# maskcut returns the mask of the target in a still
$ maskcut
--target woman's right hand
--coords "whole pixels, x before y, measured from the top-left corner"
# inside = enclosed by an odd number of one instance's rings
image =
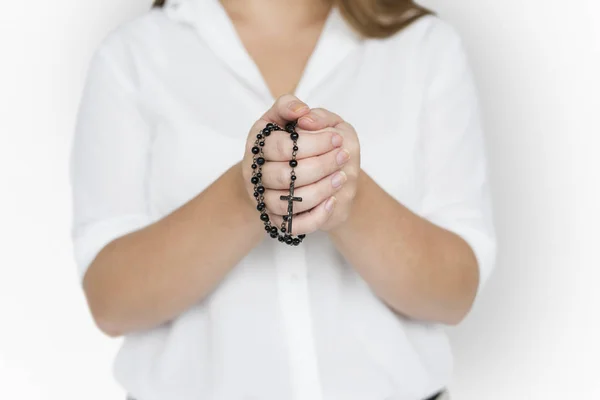
[[[326,223],[335,205],[334,193],[340,189],[345,181],[344,172],[338,172],[347,161],[347,151],[341,148],[344,139],[332,128],[327,128],[318,132],[309,132],[297,129],[299,136],[297,141],[299,149],[296,158],[298,165],[295,169],[297,179],[295,183],[295,196],[302,197],[302,202],[294,203],[294,214],[306,212],[302,219],[295,220],[292,234],[296,235],[314,232]],[[286,131],[274,131],[264,141],[263,151],[266,162],[263,166],[261,183],[266,189],[264,195],[266,208],[273,224],[279,227],[283,215],[287,215],[288,202],[280,200],[280,196],[289,194],[290,176],[291,169],[289,162],[292,158],[293,143]],[[282,127],[288,122],[296,120],[310,113],[309,107],[292,95],[283,95],[273,105],[252,127],[247,139],[245,152],[241,167],[249,203],[255,208],[257,204],[254,194],[254,186],[251,182],[252,174],[253,155],[251,149],[255,146],[256,137],[268,123],[274,123]],[[257,210],[257,224],[259,222]]]

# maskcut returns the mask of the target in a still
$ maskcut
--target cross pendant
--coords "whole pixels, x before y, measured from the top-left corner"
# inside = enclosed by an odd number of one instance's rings
[[[292,181],[290,185],[290,191],[288,196],[280,196],[280,200],[288,201],[287,230],[287,231],[291,236],[292,232],[293,207],[293,205],[294,201],[301,202],[303,198],[299,197],[294,197],[294,182]]]

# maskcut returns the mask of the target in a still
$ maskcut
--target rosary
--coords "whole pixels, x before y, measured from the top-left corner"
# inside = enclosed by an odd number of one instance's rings
[[[251,182],[254,186],[254,196],[257,201],[257,209],[260,213],[260,218],[263,222],[265,226],[265,230],[272,238],[289,245],[297,246],[302,242],[306,235],[299,235],[295,238],[292,234],[293,212],[294,202],[301,202],[303,198],[294,196],[294,188],[296,177],[294,168],[298,165],[296,158],[298,148],[297,141],[299,136],[295,129],[296,127],[296,122],[288,122],[284,129],[273,123],[269,123],[257,135],[254,145],[251,150],[253,154],[252,173]],[[264,196],[265,188],[261,185],[262,175],[262,167],[266,161],[264,157],[263,148],[265,144],[265,139],[274,131],[281,131],[284,130],[289,134],[293,144],[292,160],[288,162],[292,169],[290,175],[289,196],[280,196],[280,200],[288,202],[287,215],[283,215],[283,221],[279,230],[276,226],[272,225],[264,201]]]

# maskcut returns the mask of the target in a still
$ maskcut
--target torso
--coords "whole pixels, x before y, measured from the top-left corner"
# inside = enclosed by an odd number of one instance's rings
[[[311,107],[325,107],[345,117],[357,130],[361,143],[361,167],[389,193],[411,209],[419,208],[420,190],[416,160],[418,135],[427,68],[435,60],[434,53],[447,44],[447,31],[432,18],[415,23],[402,34],[385,41],[357,41],[338,14],[332,15],[321,38],[318,24],[304,32],[298,46],[290,47],[291,36],[284,35],[268,47],[262,45],[267,39],[241,23],[236,30],[254,64],[244,55],[215,0],[179,0],[182,5],[156,12],[116,33],[104,47],[134,84],[151,136],[148,152],[146,193],[149,214],[158,220],[201,192],[241,157],[249,128],[280,93],[294,92]],[[376,400],[425,398],[447,383],[451,370],[451,353],[441,328],[398,317],[376,298],[360,276],[341,257],[325,234],[315,233],[300,247],[288,248],[267,240],[246,256],[208,298],[169,323],[126,338],[115,364],[116,379],[138,400],[276,400],[298,398],[314,399]]]

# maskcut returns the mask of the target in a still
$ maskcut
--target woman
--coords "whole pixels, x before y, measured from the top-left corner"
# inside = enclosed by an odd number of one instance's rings
[[[451,353],[442,327],[459,323],[467,314],[493,266],[494,243],[481,131],[473,82],[459,37],[451,27],[408,1],[341,0],[334,4],[313,0],[293,1],[237,0],[172,0],[113,32],[99,48],[91,64],[79,114],[71,164],[74,200],[74,245],[82,283],[92,315],[101,330],[111,336],[126,336],[115,363],[115,377],[135,400],[416,400],[442,397],[451,375]],[[297,140],[288,132],[273,130],[262,136],[267,123],[283,127],[291,121]],[[296,200],[289,200],[292,169]],[[299,240],[286,247],[286,233]],[[257,156],[265,158],[257,178]]]

